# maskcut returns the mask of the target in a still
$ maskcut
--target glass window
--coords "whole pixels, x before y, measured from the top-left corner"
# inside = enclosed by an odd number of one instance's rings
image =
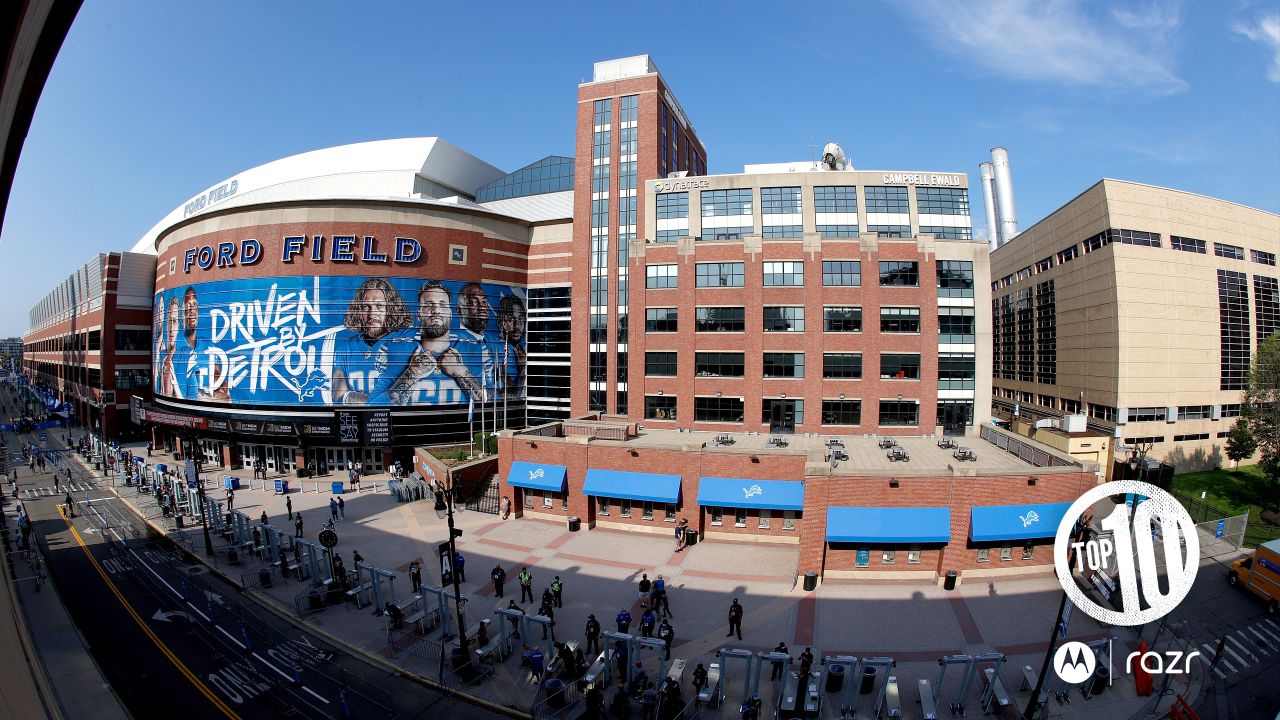
[[[1141,407],[1128,409],[1128,422],[1164,422],[1167,418],[1167,407]]]
[[[865,186],[866,210],[869,213],[909,213],[908,189],[904,186]]]
[[[815,202],[815,212],[820,213],[858,213],[857,190],[856,186],[818,186],[814,188]],[[856,237],[856,226],[854,226],[855,235]]]
[[[655,420],[677,420],[676,414],[677,398],[673,396],[662,395],[664,396],[645,396],[645,418]]]
[[[973,288],[974,282],[972,261],[937,261],[937,280],[939,297],[974,297]]]
[[[762,215],[781,214],[799,214],[802,210],[801,191],[800,187],[762,187],[761,192],[761,207]]]
[[[746,508],[734,508],[735,523],[735,527],[746,528]]]
[[[919,286],[919,276],[918,261],[879,261],[879,278],[881,286],[906,286],[915,287]]]
[[[823,286],[860,286],[860,261],[823,261],[822,265],[823,279]]]
[[[881,379],[897,379],[918,380],[920,376],[920,354],[890,353],[881,353],[880,374]]]
[[[1253,277],[1255,298],[1256,335],[1259,345],[1280,330],[1280,282],[1275,278],[1255,274]]]
[[[536,496],[540,495],[540,491],[528,489],[523,492],[523,504],[526,509],[533,509],[535,506],[535,500]]]
[[[677,266],[674,264],[666,264],[662,265],[646,265],[646,288],[652,289],[673,288],[677,288]]]
[[[977,549],[977,562],[982,563],[989,562],[989,549],[985,548]]]
[[[1226,258],[1240,260],[1244,260],[1244,253],[1242,247],[1221,243],[1214,242],[1214,247],[1215,255]]]
[[[664,522],[675,522],[676,518],[676,510],[674,504],[665,503],[663,504],[664,510]]]
[[[1202,240],[1177,236],[1170,236],[1171,247],[1176,250],[1201,254],[1206,254],[1206,242]]]
[[[742,287],[744,283],[744,263],[738,262],[726,262],[724,263],[699,263],[695,264],[696,272],[696,287],[704,288],[715,287]]]
[[[934,226],[923,225],[919,229],[919,234],[931,234],[940,239],[967,240],[972,240],[972,229],[968,227]]]
[[[606,497],[596,497],[597,509],[599,515],[608,516],[610,513],[610,499]]]
[[[1034,553],[1034,546],[1029,542],[1024,544],[1022,551],[1022,560],[1032,560]]]
[[[767,239],[788,238],[799,238],[803,236],[803,225],[765,225],[763,228],[762,237]]]
[[[1058,264],[1062,264],[1070,261],[1080,256],[1079,245],[1073,245],[1057,253]]]
[[[660,243],[672,243],[677,242],[678,238],[688,236],[689,232],[688,229],[670,229],[668,230],[658,230],[656,235],[655,242]]]
[[[1004,544],[1000,549],[1000,561],[1012,561],[1012,547],[1008,544]]]
[[[867,225],[867,232],[878,237],[889,238],[907,238],[911,237],[911,231],[910,226],[904,225]]]
[[[937,407],[937,423],[946,427],[961,424],[972,427],[974,403],[972,400],[939,400]]]
[[[803,286],[803,261],[798,261],[763,262],[763,285],[767,287],[772,286]]]
[[[763,363],[763,377],[768,378],[804,378],[804,353],[777,353],[765,352]]]
[[[710,509],[711,524],[714,526],[718,526],[722,525],[723,519],[723,508],[719,507],[711,507]]]
[[[624,518],[628,518],[632,517],[632,500],[624,498],[619,501],[620,509],[620,516]]]
[[[881,316],[880,331],[886,333],[920,333],[920,309],[907,307],[882,307],[880,311]]]
[[[552,493],[548,492],[544,492],[543,497],[543,507],[547,509],[553,508],[554,498]]]
[[[804,306],[765,306],[763,315],[765,332],[804,332]]]
[[[513,172],[476,191],[476,202],[483,203],[497,200],[574,189],[574,179],[575,161],[573,157],[559,156],[550,156],[530,165]]]
[[[759,511],[758,524],[758,529],[769,529],[771,526],[771,511],[768,509],[762,509]]]
[[[844,425],[855,426],[860,424],[860,401],[854,400],[823,400],[822,425]]]
[[[862,332],[862,312],[860,307],[832,306],[823,308],[823,332]]]
[[[896,563],[896,551],[892,549],[884,549],[882,552],[882,565],[891,565]]]
[[[688,217],[689,209],[688,192],[673,192],[671,193],[661,193],[656,196],[657,219],[684,219]]]
[[[884,426],[917,426],[919,421],[918,414],[919,406],[917,402],[907,401],[881,400],[879,404],[879,425]]]
[[[1220,390],[1240,390],[1246,387],[1251,360],[1251,351],[1249,305],[1249,287],[1245,273],[1219,269],[1217,273],[1219,296],[1220,324]]]
[[[804,423],[804,400],[798,399],[762,398],[762,424],[774,424],[774,408],[777,407],[779,415],[777,420],[790,428]],[[790,415],[789,423],[787,416]]]
[[[701,205],[701,217],[707,217],[745,215],[753,215],[753,189],[728,189],[726,190],[702,190],[700,195]]]
[[[705,241],[724,241],[741,240],[744,235],[750,234],[754,231],[754,227],[750,226],[736,226],[732,227],[714,227],[710,228],[704,227],[701,235],[699,239]]]
[[[1277,262],[1276,255],[1275,253],[1261,251],[1254,249],[1250,249],[1251,259],[1253,262],[1270,266],[1276,266]]]
[[[695,397],[695,421],[708,422],[719,422],[742,423],[744,416],[744,404],[742,398],[714,397]]]
[[[954,188],[916,187],[918,213],[927,214],[969,216],[970,212],[967,189]]]
[[[939,353],[939,368],[938,373],[940,390],[970,390],[975,388],[976,362],[974,353]]]
[[[921,551],[917,548],[910,548],[908,551],[907,560],[908,564],[919,564],[921,561]]]
[[[867,548],[860,547],[856,548],[855,563],[856,567],[867,567],[869,564],[869,552]]]
[[[646,324],[645,328],[646,332],[677,332],[678,318],[678,308],[670,307],[668,308],[646,308]]]
[[[645,372],[646,376],[665,376],[674,377],[677,373],[677,353],[673,352],[645,352]]]
[[[744,354],[731,352],[696,352],[695,357],[695,374],[699,377],[744,377]]]
[[[785,531],[792,531],[795,529],[796,511],[782,511],[782,529]]]
[[[938,311],[939,315],[939,344],[971,344],[975,342],[975,329],[976,317],[974,308],[940,307]]]
[[[859,237],[859,229],[857,225],[847,224],[820,224],[815,227],[822,238],[854,238]]]
[[[642,504],[642,520],[654,520],[653,503],[645,500]]]
[[[745,328],[745,309],[741,307],[696,307],[695,332],[743,332]]]
[[[862,375],[862,359],[860,353],[823,353],[823,377],[829,379],[860,379]]]

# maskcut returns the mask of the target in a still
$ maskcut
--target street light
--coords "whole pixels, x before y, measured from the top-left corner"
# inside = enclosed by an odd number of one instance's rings
[[[209,531],[205,490],[201,476],[202,466],[202,454],[196,451],[196,441],[193,433],[188,430],[188,437],[192,453],[187,456],[192,458],[195,464],[197,492],[199,502],[206,556],[211,558],[215,555]]]
[[[1140,470],[1139,480],[1145,480],[1147,470],[1146,459],[1146,455],[1154,443],[1148,442],[1144,443],[1140,441],[1135,441],[1128,460],[1128,465],[1131,477]]]
[[[434,508],[438,518],[446,519],[449,532],[449,565],[455,569],[451,574],[458,631],[459,648],[458,663],[454,670],[458,670],[465,680],[469,680],[471,676],[470,664],[471,658],[462,611],[459,577],[455,566],[457,555],[455,539],[461,532],[455,530],[454,523],[452,478],[449,487],[437,490]]]

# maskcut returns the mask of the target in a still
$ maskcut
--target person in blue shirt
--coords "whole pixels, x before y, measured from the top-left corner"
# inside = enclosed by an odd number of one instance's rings
[[[330,388],[333,404],[358,405],[365,404],[375,384],[386,372],[390,358],[392,343],[403,340],[412,340],[413,317],[407,305],[397,290],[385,278],[369,278],[362,283],[356,291],[344,317],[344,328],[327,341],[326,356],[332,358]],[[299,396],[300,403],[306,399]]]
[[[484,391],[480,381],[454,346],[449,330],[452,318],[451,295],[439,280],[429,280],[421,286],[418,295],[419,332],[415,338],[396,338],[389,346],[387,371],[378,378],[368,399],[369,404],[416,405],[432,405],[466,403],[482,399]]]
[[[470,282],[459,291],[457,299],[457,311],[461,326],[454,336],[453,345],[475,377],[480,378],[484,393],[482,400],[486,402],[494,400],[498,382],[498,362],[503,353],[503,342],[495,332],[488,328],[492,307],[482,286],[476,282]]]
[[[213,359],[208,366],[202,362],[199,341],[199,303],[194,287],[188,286],[183,294],[181,309],[181,325],[185,342],[176,342],[171,345],[169,360],[175,383],[175,397],[224,402],[230,402],[229,380],[222,374],[222,369]],[[170,325],[178,315],[176,299],[170,303]],[[222,379],[215,388],[213,384],[219,375]]]
[[[615,619],[619,633],[627,634],[632,620],[631,614],[626,609],[622,609],[617,615]]]

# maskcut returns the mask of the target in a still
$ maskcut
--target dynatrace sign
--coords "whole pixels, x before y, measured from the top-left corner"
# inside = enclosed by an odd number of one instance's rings
[[[299,261],[353,263],[358,260],[365,263],[406,264],[417,262],[423,255],[421,243],[414,238],[398,237],[386,242],[374,236],[337,235],[331,236],[314,235],[310,236],[289,236],[282,238],[278,252],[281,262],[291,264]],[[182,269],[185,275],[197,270],[255,265],[266,253],[275,251],[256,239],[245,239],[237,243],[228,241],[189,248],[183,254]]]
[[[156,294],[153,369],[157,397],[277,406],[415,406],[464,405],[525,397],[526,300],[524,290],[495,284],[380,277],[306,276],[225,280],[177,287]]]

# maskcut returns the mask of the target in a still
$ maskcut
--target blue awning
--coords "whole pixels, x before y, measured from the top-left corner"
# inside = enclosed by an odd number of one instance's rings
[[[698,495],[698,505],[706,506],[736,508],[753,508],[798,511],[803,510],[804,496],[804,483],[799,481],[756,480],[710,477],[701,477]]]
[[[668,475],[594,469],[588,469],[584,489],[584,495],[664,503],[678,503],[682,478],[677,475]]]
[[[511,486],[555,492],[566,492],[566,468],[562,466],[518,461],[512,463],[506,482]]]
[[[872,543],[888,544],[901,543],[915,544],[948,542],[950,538],[950,507],[920,507],[898,508],[872,507],[829,507],[827,514],[826,541],[831,542]]]
[[[1054,537],[1061,522],[1072,503],[1065,502],[1050,504],[990,506],[974,506],[971,511],[970,540],[978,542],[1021,540]]]

